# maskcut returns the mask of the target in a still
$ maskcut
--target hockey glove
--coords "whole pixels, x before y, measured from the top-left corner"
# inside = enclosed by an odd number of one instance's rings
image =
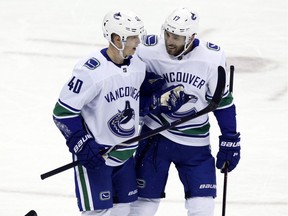
[[[85,166],[86,168],[93,169],[104,165],[105,164],[105,160],[104,159],[100,153],[100,146],[99,144],[95,142],[94,138],[89,134],[83,131],[81,131],[77,133],[67,141],[67,144],[69,148],[69,151],[77,156],[77,160],[79,161],[81,165]]]
[[[171,113],[176,111],[184,104],[188,101],[185,93],[184,92],[184,88],[182,85],[178,85],[174,86],[174,85],[169,87],[154,94],[151,98],[150,112],[155,113],[153,114],[164,113]]]
[[[222,173],[224,168],[227,162],[228,172],[232,171],[237,165],[240,159],[240,133],[238,133],[232,136],[219,136],[219,151],[217,155],[216,166],[219,170],[220,168]]]
[[[140,94],[141,96],[144,95],[148,96],[153,94],[155,92],[159,90],[164,86],[166,82],[164,78],[159,75],[156,74],[152,72],[146,72],[145,78],[141,85],[140,90]]]

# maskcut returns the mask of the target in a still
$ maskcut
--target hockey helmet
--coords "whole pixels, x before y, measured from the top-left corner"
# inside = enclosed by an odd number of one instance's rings
[[[185,39],[185,48],[191,41],[191,39],[193,35],[198,33],[199,23],[199,19],[198,15],[194,12],[193,12],[186,8],[181,8],[174,10],[166,19],[163,25],[162,24],[162,29],[174,34],[187,37]]]
[[[139,18],[137,15],[132,12],[123,10],[119,11],[112,11],[106,14],[103,20],[102,30],[103,30],[104,37],[111,43],[111,35],[114,33],[120,36],[122,41],[122,42],[126,42],[127,37],[132,36],[136,36],[144,33],[145,32],[143,23]]]

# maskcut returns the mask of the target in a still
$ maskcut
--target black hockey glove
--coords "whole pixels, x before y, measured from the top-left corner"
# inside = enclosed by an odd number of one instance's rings
[[[79,161],[81,165],[85,166],[86,168],[93,169],[104,165],[105,161],[100,152],[101,149],[99,144],[95,142],[94,138],[89,134],[83,131],[80,131],[73,135],[67,142],[68,148],[69,146],[69,151],[77,156],[77,160]]]
[[[220,168],[222,173],[224,168],[226,163],[227,163],[228,167],[228,172],[232,171],[237,165],[240,159],[240,149],[241,151],[240,144],[240,133],[238,133],[233,136],[219,136],[219,151],[217,155],[216,166],[219,170]]]

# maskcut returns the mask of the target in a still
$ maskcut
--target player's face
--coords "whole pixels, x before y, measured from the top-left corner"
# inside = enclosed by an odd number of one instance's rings
[[[182,36],[171,33],[165,30],[164,33],[165,44],[167,53],[170,55],[176,56],[180,54],[183,51],[185,42],[185,36]]]
[[[123,49],[124,56],[130,56],[134,54],[136,50],[136,47],[139,45],[140,41],[138,34],[137,36],[131,36],[127,37],[127,40],[126,41],[124,51]]]

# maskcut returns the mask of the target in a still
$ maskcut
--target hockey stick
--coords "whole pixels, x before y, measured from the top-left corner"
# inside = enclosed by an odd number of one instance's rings
[[[176,126],[193,119],[205,114],[206,114],[216,109],[221,100],[225,86],[226,80],[225,70],[222,66],[218,66],[218,77],[216,89],[212,98],[212,99],[208,105],[203,109],[198,112],[193,114],[189,116],[184,117],[178,120],[171,123],[166,124],[154,130],[152,130],[146,133],[141,134],[122,143],[115,145],[128,145],[142,140],[155,135],[165,130],[170,129]],[[57,168],[46,173],[40,175],[40,176],[42,180],[49,177],[64,171],[80,164],[79,163],[78,161],[75,161],[58,168]],[[115,146],[114,146],[108,150],[105,154],[109,153],[110,151],[114,149]]]
[[[27,216],[37,216],[37,215],[36,211],[32,210],[30,211],[26,214],[24,215]]]
[[[230,65],[230,73],[229,88],[229,92],[232,93],[233,91],[234,77],[234,69],[235,71],[234,65]]]
[[[226,210],[226,206],[227,190],[228,173],[228,163],[225,163],[223,170],[224,175],[223,192],[222,209],[222,216],[225,216]],[[230,73],[229,88],[229,92],[231,93],[233,92],[234,76],[234,69],[235,69],[233,65],[231,65],[230,68]]]
[[[226,162],[223,171],[224,169],[224,176],[223,191],[222,209],[222,216],[225,216],[226,210],[226,202],[227,192],[227,188],[228,172],[228,165]]]

